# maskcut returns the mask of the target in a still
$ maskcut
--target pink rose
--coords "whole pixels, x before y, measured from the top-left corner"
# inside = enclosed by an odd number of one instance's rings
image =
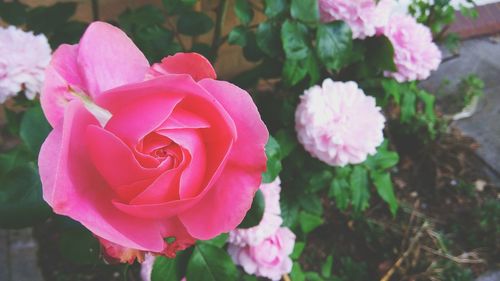
[[[209,239],[234,229],[243,219],[261,182],[261,174],[266,168],[265,144],[269,135],[250,96],[243,90],[229,83],[215,80],[215,73],[209,62],[198,54],[178,54],[168,57],[150,69],[145,57],[122,31],[106,23],[91,23],[78,45],[62,45],[55,53],[46,73],[47,77],[41,97],[43,109],[53,129],[40,150],[39,163],[44,198],[53,208],[56,213],[68,216],[80,222],[102,240],[106,249],[115,249],[107,253],[125,262],[137,257],[135,250],[174,256],[176,251],[192,245],[196,239]],[[120,253],[133,254],[123,258]]]
[[[283,275],[291,272],[292,266],[292,261],[289,256],[293,251],[295,240],[295,235],[288,228],[282,227],[277,230],[276,233],[262,241],[260,244],[253,246],[249,246],[240,247],[233,244],[229,244],[228,251],[236,265],[241,265],[247,273],[262,277],[266,277],[272,280],[280,280]]]

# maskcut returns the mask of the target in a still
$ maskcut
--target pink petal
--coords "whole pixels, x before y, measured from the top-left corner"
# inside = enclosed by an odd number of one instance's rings
[[[84,88],[84,83],[81,78],[76,60],[78,49],[78,45],[69,45],[63,44],[54,52],[50,63],[45,72],[45,80],[40,98],[42,107],[44,111],[45,115],[52,127],[55,127],[63,115],[65,106],[74,98],[68,91],[69,87],[79,89]]]
[[[231,116],[236,126],[238,135],[236,141],[233,146],[225,167],[217,181],[201,202],[193,209],[181,214],[180,218],[192,236],[199,239],[210,239],[223,232],[227,232],[233,229],[242,221],[252,202],[253,196],[261,182],[261,174],[266,170],[266,159],[264,148],[268,138],[268,132],[255,106],[248,93],[229,83],[206,79],[199,83],[217,99]]]
[[[126,84],[143,81],[146,73],[149,67],[149,63],[145,57],[128,36],[118,28],[103,22],[94,22],[86,30],[79,44],[79,51],[77,60],[83,77],[90,95],[94,97],[107,90]]]
[[[161,63],[154,64],[150,69],[147,75],[151,77],[156,77],[164,75],[173,74],[188,74],[196,81],[206,78],[216,79],[216,74],[210,62],[206,58],[199,54],[195,53],[179,53],[162,59]]]

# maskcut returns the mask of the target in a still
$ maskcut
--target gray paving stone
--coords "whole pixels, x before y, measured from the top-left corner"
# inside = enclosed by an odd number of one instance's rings
[[[0,229],[0,280],[7,280],[9,279],[8,274],[9,267],[8,266],[7,258],[9,254],[7,242],[7,238],[8,232],[9,231]]]
[[[38,265],[37,256],[37,245],[32,236],[32,229],[23,229],[19,230],[10,230],[10,255],[11,263],[12,281],[42,281],[43,279]]]
[[[455,122],[454,125],[461,129],[464,133],[476,139],[481,146],[477,154],[494,170],[500,174],[500,44],[488,37],[484,37],[463,42],[459,56],[443,63],[438,70],[428,80],[424,81],[421,85],[428,90],[438,95],[438,101],[457,93],[458,86],[462,78],[470,74],[474,73],[485,81],[485,95],[481,100],[477,111],[472,117]],[[450,82],[443,87],[442,80],[447,80]],[[447,103],[441,103],[447,113]],[[445,53],[445,57],[450,55]]]

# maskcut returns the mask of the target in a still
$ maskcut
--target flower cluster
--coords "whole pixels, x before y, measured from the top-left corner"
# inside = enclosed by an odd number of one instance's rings
[[[376,154],[376,147],[382,143],[385,119],[376,103],[374,98],[365,95],[355,82],[335,82],[330,79],[326,79],[321,86],[316,85],[305,91],[297,108],[295,117],[298,139],[307,151],[315,157],[332,166],[343,166],[349,164],[357,164],[363,162],[368,155]]]
[[[430,72],[437,69],[441,61],[441,52],[437,46],[433,41],[432,35],[428,27],[418,23],[415,18],[404,14],[401,10],[397,8],[397,3],[393,0],[381,0],[377,3],[373,0],[320,0],[319,4],[322,22],[329,22],[339,20],[345,21],[350,27],[355,39],[360,39],[384,34],[391,42],[395,50],[394,59],[397,71],[393,72],[386,72],[385,76],[394,78],[399,82],[428,79]]]
[[[262,190],[265,200],[265,209],[263,217],[260,223],[256,226],[249,229],[235,229],[229,233],[229,241],[228,251],[236,265],[241,265],[245,271],[249,274],[268,278],[272,280],[280,280],[283,274],[289,273],[292,268],[292,262],[289,256],[293,251],[295,240],[295,235],[288,228],[280,227],[282,220],[280,216],[281,211],[279,202],[280,182],[278,177],[273,183],[261,185],[260,189]]]
[[[358,39],[362,39],[373,36],[386,25],[393,9],[397,3],[393,0],[382,0],[377,3],[373,0],[320,0],[319,3],[321,18],[322,22],[328,22],[340,20],[345,21],[350,27],[353,34],[353,38]]]
[[[19,92],[23,91],[28,99],[32,99],[40,92],[44,79],[44,72],[45,68],[49,63],[51,56],[51,49],[47,39],[43,34],[35,35],[31,32],[26,32],[13,26],[10,26],[6,28],[0,27],[0,103],[4,103],[8,97],[16,96]]]

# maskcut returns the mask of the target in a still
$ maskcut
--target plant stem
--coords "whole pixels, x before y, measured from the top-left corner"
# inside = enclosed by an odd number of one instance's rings
[[[94,21],[98,21],[99,19],[99,1],[97,0],[92,0],[91,4],[92,8],[93,19]]]
[[[227,10],[228,2],[227,0],[221,0],[219,4],[216,9],[216,20],[214,29],[214,33],[211,48],[211,54],[214,59],[217,55],[219,46],[220,46],[219,42],[221,38],[222,25],[225,19],[226,14]]]

